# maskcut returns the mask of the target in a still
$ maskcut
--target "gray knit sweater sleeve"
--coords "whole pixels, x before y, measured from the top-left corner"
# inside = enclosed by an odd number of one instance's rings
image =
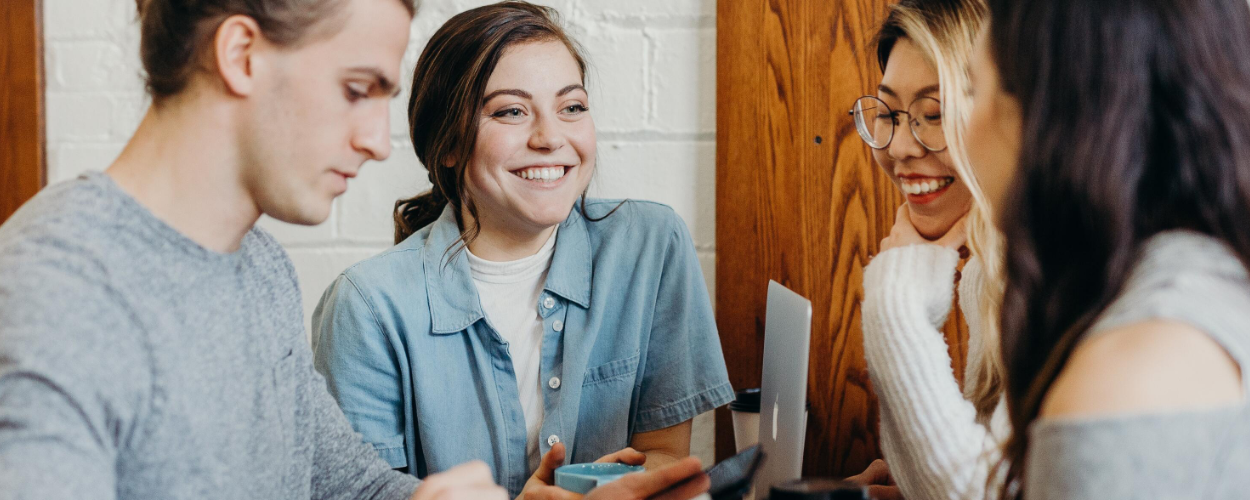
[[[115,468],[123,443],[138,438],[137,423],[147,420],[151,412],[152,377],[143,342],[125,308],[71,270],[47,266],[34,266],[21,273],[0,273],[0,499],[113,499],[117,491]]]
[[[408,499],[417,486],[416,477],[391,470],[388,463],[380,459],[374,447],[363,442],[361,435],[353,430],[349,422],[327,390],[324,378],[314,370],[310,356],[303,369],[311,385],[308,402],[317,416],[315,431],[316,440],[311,479],[312,479],[312,500],[393,499]]]
[[[305,339],[299,290],[289,258],[272,237],[257,228],[247,234],[238,251],[223,255],[202,248],[156,218],[100,173],[45,189],[0,228],[0,500],[39,499],[147,499],[260,498],[276,500],[405,499],[416,489],[417,478],[392,471],[351,428],[313,367],[311,351]]]

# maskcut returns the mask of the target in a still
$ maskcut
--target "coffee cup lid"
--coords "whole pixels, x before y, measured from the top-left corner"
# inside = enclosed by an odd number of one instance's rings
[[[757,413],[760,411],[760,388],[748,388],[746,389],[738,390],[734,401],[729,404],[730,411]]]
[[[761,402],[760,388],[748,388],[736,391],[736,396],[734,401],[729,404],[729,409],[733,411],[751,413],[760,413]],[[806,410],[810,412],[812,407],[810,400],[806,402]]]

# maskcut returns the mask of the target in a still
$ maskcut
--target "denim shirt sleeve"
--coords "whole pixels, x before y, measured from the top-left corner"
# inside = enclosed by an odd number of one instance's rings
[[[316,369],[325,377],[329,391],[334,397],[352,425],[392,468],[408,467],[404,445],[403,392],[397,354],[392,347],[388,333],[383,327],[370,303],[347,274],[342,274],[325,292],[313,315],[312,334]]]
[[[734,396],[728,377],[709,296],[692,240],[684,223],[673,213],[668,219],[671,232],[658,287],[653,320],[635,423],[635,432],[648,432],[677,425],[731,401]]]

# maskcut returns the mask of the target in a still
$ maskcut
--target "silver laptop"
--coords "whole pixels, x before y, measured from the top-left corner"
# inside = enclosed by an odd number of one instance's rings
[[[771,279],[768,288],[760,410],[759,444],[766,457],[755,487],[756,499],[768,498],[771,486],[801,478],[806,426],[806,400],[812,309],[810,301]]]

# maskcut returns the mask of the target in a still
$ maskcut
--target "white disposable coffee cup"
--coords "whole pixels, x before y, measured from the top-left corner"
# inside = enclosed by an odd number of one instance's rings
[[[760,418],[758,411],[754,412],[737,411],[731,410],[733,422],[736,451],[740,453],[744,450],[758,443],[759,418]]]
[[[738,453],[759,443],[760,401],[760,388],[750,388],[737,391],[735,400],[729,404],[732,417],[736,449]],[[805,424],[801,430],[804,438],[800,440],[798,453],[802,453],[802,446],[805,441],[806,425],[810,411],[811,405],[809,401],[803,415]],[[755,500],[755,492],[753,487],[751,492],[742,499],[744,500]]]
[[[748,448],[757,444],[759,440],[760,398],[760,388],[750,388],[737,391],[735,399],[729,406],[731,411],[736,449],[739,453]],[[754,500],[754,488],[751,492],[746,495],[742,500]]]
[[[750,388],[737,391],[735,400],[728,405],[731,411],[736,450],[740,452],[758,443],[758,438],[760,411],[760,388]]]

